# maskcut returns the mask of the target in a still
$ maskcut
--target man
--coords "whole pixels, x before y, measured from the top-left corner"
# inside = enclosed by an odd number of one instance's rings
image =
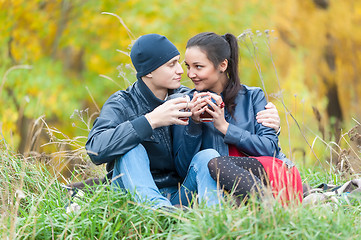
[[[183,91],[187,89],[181,87],[180,81],[183,70],[179,62],[180,55],[177,49],[166,37],[156,34],[149,34],[141,37],[134,43],[130,54],[132,62],[137,72],[137,81],[125,91],[119,91],[113,94],[106,102],[102,108],[100,115],[95,121],[86,144],[87,151],[92,161],[96,164],[107,163],[107,170],[112,172],[112,187],[121,188],[133,193],[136,201],[140,203],[150,203],[152,208],[169,207],[176,204],[187,205],[192,198],[192,193],[198,193],[199,201],[204,201],[208,206],[219,205],[219,195],[216,182],[211,178],[207,166],[209,160],[220,155],[214,149],[203,150],[194,156],[188,169],[188,173],[179,189],[182,180],[177,173],[174,165],[170,127],[174,124],[185,125],[189,123],[179,119],[190,117],[192,113],[180,110],[186,108],[189,104],[186,98],[178,98],[166,101],[167,96],[177,91]]]

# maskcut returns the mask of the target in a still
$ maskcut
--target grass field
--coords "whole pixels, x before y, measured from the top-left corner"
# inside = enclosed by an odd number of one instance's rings
[[[130,196],[123,193],[110,191],[105,188],[101,188],[93,194],[87,194],[76,202],[82,207],[79,211],[66,213],[65,206],[70,200],[67,191],[57,179],[44,166],[33,160],[12,153],[5,145],[1,145],[0,161],[1,207],[0,233],[3,239],[154,239],[361,239],[361,210],[360,201],[355,201],[350,204],[345,201],[333,206],[322,204],[314,206],[302,206],[283,207],[275,202],[270,202],[266,204],[254,202],[236,208],[227,202],[221,208],[211,209],[199,205],[186,211],[180,210],[173,212],[168,212],[160,210],[152,210],[148,207],[135,204]],[[347,181],[334,174],[318,171],[303,170],[301,176],[313,185],[323,182],[330,182],[340,184]]]

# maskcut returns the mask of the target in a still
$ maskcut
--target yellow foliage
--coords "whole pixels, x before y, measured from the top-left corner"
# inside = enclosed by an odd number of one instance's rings
[[[9,131],[11,131],[15,132],[16,130],[16,122],[18,118],[18,113],[13,111],[14,110],[10,108],[6,108],[2,113],[2,117],[1,122],[4,122],[3,128]]]
[[[283,54],[281,58],[281,69],[287,69],[297,67],[292,58],[291,48],[303,49],[305,53],[304,60],[305,67],[304,76],[304,81],[312,92],[319,94],[317,96],[326,96],[329,86],[336,84],[343,115],[348,119],[352,117],[361,117],[361,110],[349,104],[357,102],[359,106],[361,104],[360,100],[356,100],[354,97],[361,87],[361,81],[355,82],[358,77],[358,73],[361,69],[360,59],[361,35],[360,29],[361,15],[356,13],[360,12],[361,5],[361,1],[329,1],[329,5],[326,10],[316,6],[315,2],[311,0],[300,1],[294,0],[287,1],[273,1],[278,13],[273,18],[277,25],[279,36],[282,41],[278,44],[280,51],[276,51],[276,55]],[[354,87],[351,92],[349,87],[350,83]],[[283,71],[284,76],[290,74]]]

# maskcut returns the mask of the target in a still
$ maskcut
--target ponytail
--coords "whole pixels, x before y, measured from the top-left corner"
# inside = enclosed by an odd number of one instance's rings
[[[228,33],[226,33],[226,34],[222,36],[228,43],[230,48],[230,56],[228,60],[228,66],[226,71],[229,79],[223,91],[224,101],[226,106],[230,106],[226,109],[231,113],[232,117],[233,117],[236,105],[235,100],[239,91],[241,88],[238,67],[239,67],[238,62],[239,64],[239,51],[237,38],[232,34]]]

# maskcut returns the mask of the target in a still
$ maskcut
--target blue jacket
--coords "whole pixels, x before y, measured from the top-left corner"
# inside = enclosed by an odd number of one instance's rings
[[[176,168],[179,174],[184,177],[187,171],[190,162],[195,153],[203,149],[212,148],[218,151],[221,156],[229,156],[228,144],[235,145],[238,150],[249,156],[274,156],[291,164],[290,160],[286,159],[284,154],[280,150],[278,143],[278,137],[274,129],[266,127],[261,124],[257,123],[256,116],[257,112],[264,110],[267,103],[263,92],[260,88],[243,85],[235,100],[237,104],[235,108],[234,117],[225,109],[225,118],[229,125],[228,129],[225,136],[214,127],[213,122],[197,124],[191,120],[188,126],[173,126],[172,130],[174,135],[173,146],[175,157]]]
[[[180,181],[179,176],[176,172],[173,157],[171,134],[169,126],[157,128],[153,130],[144,115],[153,110],[164,102],[156,97],[141,79],[139,79],[125,91],[118,91],[109,97],[101,109],[100,115],[95,121],[91,130],[85,147],[90,158],[97,165],[106,163],[109,173],[113,168],[114,164],[114,160],[120,157],[139,144],[143,145],[147,151],[150,162],[150,168],[154,179],[158,187],[175,186]],[[188,88],[182,87],[176,91],[189,91]]]

